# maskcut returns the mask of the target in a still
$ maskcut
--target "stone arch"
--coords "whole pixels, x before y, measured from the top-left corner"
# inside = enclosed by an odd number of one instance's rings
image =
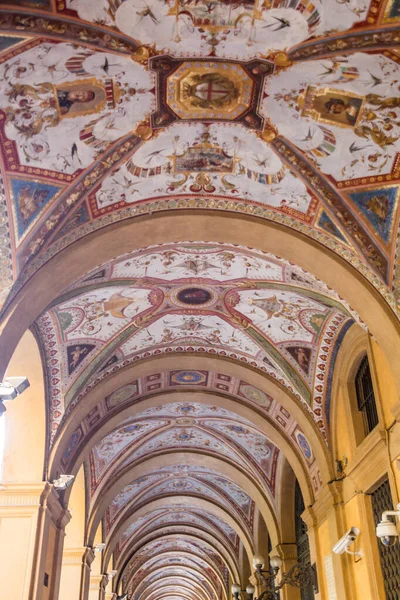
[[[290,398],[277,383],[241,365],[233,365],[221,358],[196,357],[196,368],[200,369],[212,366],[229,375],[242,377],[246,381],[271,395],[292,414],[303,430],[313,449],[324,482],[330,480],[333,474],[328,451],[311,419],[304,413],[304,409]],[[59,469],[59,462],[68,444],[68,440],[85,416],[98,403],[100,389],[103,397],[113,392],[116,386],[126,385],[132,381],[132,369],[127,368],[104,382],[98,390],[95,386],[87,395],[84,403],[78,404],[69,421],[65,423],[62,435],[56,439],[50,457],[49,474],[54,477]],[[226,407],[228,402],[231,411],[233,405],[237,414],[251,421],[269,437],[273,443],[282,449],[290,461],[301,462],[294,454],[293,446],[277,428],[268,424],[264,417],[260,418],[259,411],[244,405],[239,399],[221,394],[209,394],[205,391],[196,391],[196,402],[207,404],[211,401],[218,406]],[[71,468],[72,473],[88,456],[91,448],[103,438],[107,432],[118,426],[125,418],[133,416],[140,411],[140,401],[129,406],[122,406],[118,413],[112,413],[105,424],[91,432],[90,444],[87,440],[83,449],[74,459],[75,465]],[[135,376],[141,375],[146,376],[154,372],[153,361],[135,366]],[[176,366],[176,358],[171,356],[157,358],[157,364],[162,368]],[[309,486],[309,490],[303,489],[307,503],[311,504],[313,493],[309,485],[305,486],[304,477],[297,468],[298,478],[304,488]],[[162,402],[166,404],[176,401],[183,394],[179,390],[163,395]],[[193,357],[182,356],[179,361],[182,368],[193,368]],[[156,393],[152,398],[146,397],[146,407],[155,406],[161,402],[160,397]]]
[[[185,532],[206,542],[218,552],[223,557],[233,579],[236,580],[239,578],[239,569],[234,556],[229,547],[225,547],[211,532],[206,532],[195,527],[196,526],[189,527],[185,526]],[[133,554],[137,550],[141,543],[145,543],[153,540],[168,533],[179,533],[180,530],[178,524],[176,527],[170,526],[166,526],[155,530],[150,534],[145,534],[140,540],[127,546],[126,550],[124,549],[116,562],[116,566],[123,565],[129,560],[129,556]]]
[[[231,516],[231,515],[211,502],[188,496],[180,498],[179,505],[203,508],[209,512],[216,515],[231,526],[239,536],[246,551],[248,557],[250,562],[254,552],[253,544],[244,530]],[[125,529],[138,518],[157,508],[171,507],[177,504],[174,498],[171,497],[153,501],[136,511],[121,523],[116,528],[112,537],[104,552],[103,563],[106,569],[116,544]],[[92,544],[92,533],[90,533],[88,540],[88,544]]]
[[[138,248],[163,242],[189,239],[209,241],[221,241],[244,245],[273,253],[295,263],[324,281],[335,290],[354,308],[376,337],[387,356],[398,388],[400,387],[400,372],[398,357],[400,352],[399,335],[399,324],[392,310],[375,288],[350,265],[332,252],[301,234],[275,223],[266,222],[254,217],[245,217],[251,226],[243,228],[243,220],[231,214],[213,214],[189,211],[176,214],[143,216],[108,226],[69,246],[50,260],[21,288],[4,314],[3,328],[1,339],[5,351],[0,364],[2,372],[21,334],[45,308],[70,285],[87,272],[113,257],[132,250],[132,246]],[[48,274],[61,271],[63,275],[62,285]]]

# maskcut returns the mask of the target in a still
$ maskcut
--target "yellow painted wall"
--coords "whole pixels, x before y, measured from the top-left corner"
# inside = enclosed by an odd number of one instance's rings
[[[320,594],[321,599],[327,598],[327,585],[325,572],[323,566],[325,563],[325,557],[331,553],[328,522],[324,521],[318,528],[317,533],[319,544],[319,564],[320,566],[318,574]]]
[[[3,482],[37,482],[42,481],[43,475],[46,432],[45,431],[45,392],[43,372],[39,349],[32,333],[28,330],[24,335],[14,353],[5,376],[28,376],[30,387],[12,401],[6,402],[5,425],[5,448],[3,472]]]
[[[353,448],[351,444],[350,431],[351,422],[347,419],[345,403],[346,399],[343,392],[343,387],[339,387],[336,400],[335,430],[334,432],[336,452],[336,458],[343,461],[345,456],[349,462],[354,456]]]
[[[341,556],[344,564],[348,569],[350,574],[350,582],[348,581],[346,586],[350,599],[352,596],[356,600],[366,600],[366,598],[373,598],[373,596],[369,582],[368,570],[371,569],[370,559],[367,553],[361,560],[346,554]],[[356,541],[356,543],[352,545],[351,550],[357,550],[364,549],[368,543],[368,537],[365,525],[360,514],[357,496],[354,496],[344,507],[346,530],[352,527],[359,527],[360,534]]]
[[[85,491],[84,470],[82,466],[77,475],[73,485],[69,501],[69,509],[71,513],[71,519],[66,528],[66,534],[64,544],[63,560],[61,574],[59,600],[64,600],[79,599],[81,577],[84,538],[85,508]]]
[[[385,356],[382,350],[377,343],[372,340],[371,343],[371,348],[373,356],[375,370],[382,406],[386,427],[388,427],[394,420],[391,410],[399,400],[398,396],[396,392],[396,388],[391,371]]]
[[[0,509],[0,538],[2,541],[0,544],[0,577],[2,582],[3,592],[6,591],[8,599],[25,600],[28,596],[31,576],[32,558],[35,540],[37,517],[30,511],[26,509],[25,516],[21,510],[17,511],[13,514],[2,512]],[[21,549],[21,541],[24,545]],[[0,597],[7,599],[0,594]]]

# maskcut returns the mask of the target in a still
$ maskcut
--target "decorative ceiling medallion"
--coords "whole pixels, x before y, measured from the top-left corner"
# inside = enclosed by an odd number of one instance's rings
[[[185,417],[180,417],[182,418],[177,418],[174,423],[175,423],[175,425],[182,427],[187,427],[196,425],[196,420],[191,418]]]
[[[157,75],[157,109],[151,116],[151,124],[153,128],[164,127],[177,120],[198,121],[231,121],[240,122],[247,127],[261,131],[265,120],[257,113],[260,102],[265,77],[273,74],[275,67],[273,62],[262,60],[254,60],[247,63],[236,61],[227,61],[200,59],[189,61],[183,61],[166,56],[159,56],[150,59],[149,66]]]
[[[174,290],[171,294],[171,300],[180,307],[199,307],[204,308],[210,306],[217,300],[214,292],[211,288],[203,286],[185,286]]]

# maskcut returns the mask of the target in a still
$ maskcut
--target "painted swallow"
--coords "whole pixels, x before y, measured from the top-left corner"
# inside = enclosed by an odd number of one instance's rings
[[[267,167],[268,161],[269,163],[269,158],[261,159],[255,154],[253,154],[253,159],[259,167]]]
[[[306,136],[306,137],[299,141],[307,141],[312,140],[313,137],[315,133],[315,129],[313,132],[311,129],[311,127],[310,127]]]
[[[159,155],[161,153],[167,149],[165,148],[163,149],[157,150],[147,155],[148,159],[146,162],[146,164],[148,164],[152,161],[154,157]]]
[[[374,75],[369,71],[368,72],[372,79],[372,87],[374,87],[381,84],[382,83],[382,79]]]
[[[356,146],[356,142],[353,142],[349,147],[349,151],[352,153],[360,151],[370,146],[371,145],[367,145],[362,147]]]
[[[269,28],[274,26],[277,25],[277,27],[272,31],[278,31],[285,28],[290,27],[290,23],[287,19],[276,17],[271,17],[277,22],[267,25],[263,26],[263,28]]]
[[[74,142],[71,149],[71,156],[73,160],[76,155],[76,157],[81,165],[82,165],[82,163],[79,156],[78,152],[78,148],[76,143]]]
[[[146,17],[150,17],[154,24],[159,24],[160,22],[156,17],[154,13],[151,8],[147,5],[146,4],[144,9],[140,11],[136,11],[136,13],[140,18],[137,23],[138,24]]]

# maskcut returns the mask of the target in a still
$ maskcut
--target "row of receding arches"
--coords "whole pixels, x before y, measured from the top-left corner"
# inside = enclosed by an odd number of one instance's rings
[[[100,540],[107,545],[102,554],[100,572],[117,571],[114,586],[117,592],[128,590],[147,600],[159,599],[159,586],[163,588],[163,597],[200,599],[214,595],[228,597],[230,582],[250,576],[251,556],[270,542],[273,548],[294,541],[294,492],[288,500],[288,491],[298,479],[306,507],[313,504],[321,486],[335,476],[333,457],[334,435],[326,444],[314,421],[301,404],[273,379],[233,360],[202,355],[192,356],[176,353],[139,362],[120,370],[89,390],[63,422],[46,457],[46,475],[51,482],[65,472],[76,475],[76,484],[63,495],[65,504],[79,502],[86,496],[86,515],[81,527],[83,544],[91,548]],[[227,377],[236,378],[270,396],[299,426],[311,448],[314,461],[313,471],[296,440],[274,416],[235,394],[193,386],[166,387],[162,390],[128,398],[108,413],[104,410],[91,428],[85,425],[93,410],[114,393],[141,377],[151,380],[157,373],[177,371],[221,372]],[[397,328],[391,315],[374,293],[342,264],[335,263],[335,268],[327,274],[331,284],[349,278],[354,282],[353,290],[340,283],[343,296],[387,347],[391,332],[395,337]],[[81,275],[105,260],[107,254],[102,250],[97,260],[93,255],[81,265],[73,264],[60,288],[41,292],[28,311],[24,291],[15,303],[15,312],[9,312],[10,328],[23,310],[25,322],[35,316]],[[321,264],[313,263],[318,276],[332,259],[321,251]],[[301,240],[297,249],[299,264],[311,267],[305,254],[301,253]],[[366,334],[354,324],[348,334],[365,339]],[[115,244],[121,252],[127,244],[124,232]],[[379,328],[382,323],[389,324],[389,335],[381,338]],[[294,259],[294,250],[279,245],[289,259]],[[390,359],[393,363],[397,354],[397,344],[393,344]],[[170,585],[159,582],[171,570]],[[82,436],[75,445],[76,432],[83,423]],[[159,474],[159,480],[151,482],[145,478]],[[6,325],[4,336],[11,341],[10,330]],[[364,292],[363,302],[357,296],[359,288]],[[289,518],[287,508],[291,503],[293,510]],[[120,507],[117,499],[125,494]],[[194,406],[192,412],[180,409]],[[138,489],[142,478],[144,489]],[[180,523],[177,515],[185,515]],[[69,260],[70,248],[64,260]]]

